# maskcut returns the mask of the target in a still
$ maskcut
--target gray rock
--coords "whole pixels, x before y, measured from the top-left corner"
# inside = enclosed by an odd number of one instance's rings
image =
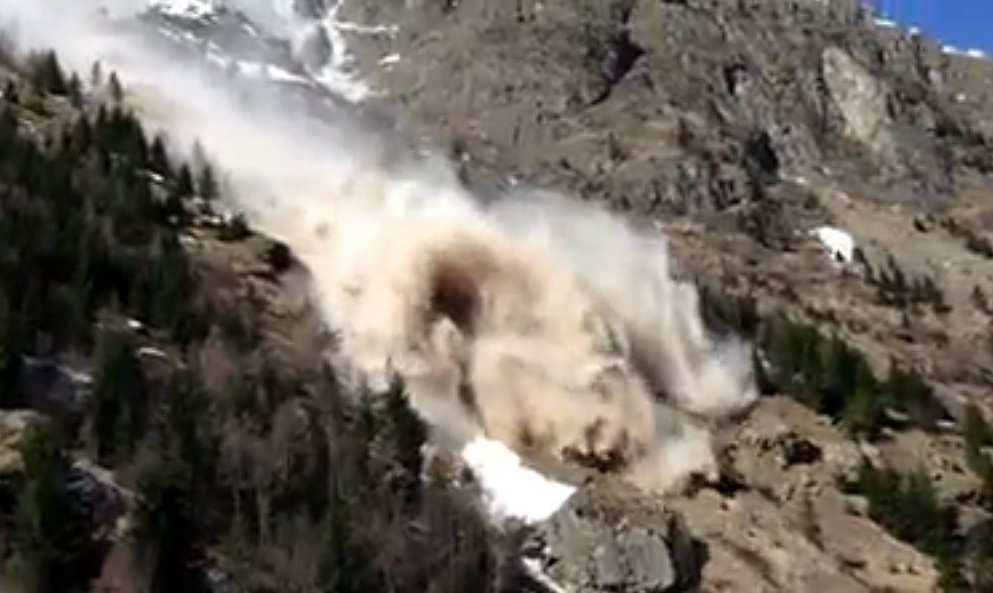
[[[539,527],[528,546],[540,551],[539,556],[546,575],[567,590],[579,592],[624,591],[630,593],[662,593],[688,590],[698,581],[703,560],[681,516],[665,507],[663,502],[618,482],[610,481],[595,481],[586,485],[551,519]]]
[[[686,213],[708,220],[715,214],[752,207],[779,181],[779,172],[804,175],[830,159],[834,170],[868,184],[879,199],[942,202],[950,198],[960,177],[993,168],[987,123],[965,112],[948,80],[962,80],[960,60],[943,55],[935,44],[907,31],[878,26],[858,1],[803,2],[792,0],[753,2],[614,0],[610,2],[525,1],[496,4],[482,0],[451,2],[376,2],[357,0],[347,3],[348,18],[401,25],[401,32],[388,47],[359,34],[349,40],[353,47],[376,47],[361,66],[420,122],[438,122],[433,131],[439,140],[457,140],[480,164],[519,173],[522,180],[565,189],[639,214]],[[382,73],[375,51],[401,53],[403,61]],[[968,95],[980,100],[991,94],[969,89]],[[769,171],[755,164],[774,163]]]

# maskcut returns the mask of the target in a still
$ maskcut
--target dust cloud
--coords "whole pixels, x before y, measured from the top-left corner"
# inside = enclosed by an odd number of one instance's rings
[[[712,338],[702,324],[695,287],[672,277],[664,237],[587,204],[549,192],[517,188],[485,204],[457,182],[451,168],[438,157],[391,160],[386,149],[394,140],[371,133],[346,117],[317,126],[302,115],[289,113],[276,101],[256,101],[248,108],[201,67],[157,52],[134,37],[106,33],[81,3],[0,0],[0,21],[14,22],[17,40],[56,48],[68,63],[84,72],[96,59],[121,73],[131,102],[151,126],[162,128],[180,149],[196,141],[227,176],[234,206],[248,213],[254,226],[285,241],[311,271],[314,295],[331,327],[340,334],[341,349],[334,358],[357,380],[377,388],[399,374],[415,406],[443,442],[458,448],[481,434],[501,441],[520,452],[535,451],[621,474],[642,487],[663,491],[681,487],[693,473],[717,477],[713,434],[720,424],[747,409],[757,397],[750,369],[751,353],[744,341]]]

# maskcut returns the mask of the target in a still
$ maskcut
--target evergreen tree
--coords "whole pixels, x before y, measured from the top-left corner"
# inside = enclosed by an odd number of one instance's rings
[[[114,103],[120,104],[123,99],[123,88],[117,75],[116,72],[111,72],[108,79],[108,89],[111,97]]]
[[[206,419],[209,415],[209,404],[200,386],[189,372],[181,372],[169,381],[158,426],[150,440],[138,473],[136,493],[139,501],[136,516],[136,528],[149,553],[155,558],[152,588],[153,593],[209,591],[202,569],[204,544],[207,539],[211,516],[205,509],[214,486],[216,446]]]
[[[70,101],[74,107],[79,108],[83,107],[83,93],[82,84],[77,75],[74,72],[70,77],[66,85],[66,93]]]
[[[209,202],[215,200],[219,194],[219,187],[212,168],[209,164],[205,164],[200,169],[198,174],[196,186],[200,197]]]
[[[189,165],[183,164],[178,169],[175,181],[174,191],[177,196],[184,199],[193,196],[195,192],[194,180]]]
[[[145,432],[148,421],[149,398],[142,368],[134,353],[136,347],[126,335],[119,331],[107,330],[99,334],[94,359],[95,374],[91,398],[93,439],[96,443],[98,458],[102,464],[111,466],[123,458],[130,457],[139,439]]]
[[[149,164],[151,169],[157,173],[166,176],[171,175],[172,168],[163,138],[159,135],[155,135],[149,149]]]
[[[183,460],[176,442],[166,442],[164,447],[149,455],[141,465],[136,480],[137,505],[135,514],[136,532],[144,546],[146,555],[155,559],[150,588],[152,593],[173,593],[177,591],[192,593],[209,591],[199,567],[198,541],[202,534],[198,524],[196,502],[193,487],[195,477],[188,463]]]
[[[93,88],[96,89],[100,88],[103,84],[103,69],[100,61],[95,61],[91,67],[90,78],[90,83]]]
[[[402,385],[399,381],[395,381],[387,392],[373,397],[378,403],[382,419],[379,437],[384,443],[390,467],[386,474],[388,482],[395,492],[399,493],[408,508],[416,506],[421,485],[420,477],[423,466],[422,448],[427,438],[426,428],[421,420],[410,407]]]
[[[31,70],[32,78],[35,85],[39,90],[52,93],[58,95],[65,95],[68,91],[68,87],[64,73],[56,55],[54,51],[46,51],[34,57]]]
[[[94,569],[91,558],[90,524],[86,512],[67,489],[70,461],[63,449],[63,440],[52,425],[44,423],[32,428],[22,449],[25,481],[18,507],[18,550],[21,560],[27,590],[32,593],[62,593],[85,592]]]
[[[361,515],[359,507],[364,502],[350,497],[345,491],[346,486],[337,480],[332,487],[332,494],[324,524],[324,553],[320,568],[319,576],[322,593],[377,593],[384,590],[382,579],[375,568],[371,558],[371,552],[361,538],[362,530],[357,520]]]

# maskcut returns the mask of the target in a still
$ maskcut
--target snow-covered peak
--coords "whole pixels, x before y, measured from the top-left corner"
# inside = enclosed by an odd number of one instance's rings
[[[537,523],[546,520],[559,510],[574,493],[575,487],[550,479],[538,472],[523,465],[519,456],[501,442],[483,437],[478,437],[462,448],[461,457],[472,470],[481,487],[483,499],[491,518],[497,521],[516,519],[529,523]]]

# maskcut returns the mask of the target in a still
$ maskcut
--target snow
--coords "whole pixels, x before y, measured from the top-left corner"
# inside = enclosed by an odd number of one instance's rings
[[[501,442],[483,437],[478,437],[462,448],[461,457],[472,470],[482,488],[484,502],[492,518],[497,520],[516,519],[529,523],[536,523],[546,520],[561,508],[575,491],[574,487],[551,479],[523,465],[519,456]]]
[[[309,81],[306,77],[293,73],[283,68],[262,62],[238,61],[233,63],[237,66],[239,73],[255,78],[284,82],[289,82],[307,84]]]
[[[370,97],[371,91],[360,79],[356,71],[354,57],[349,50],[342,32],[350,28],[337,18],[343,4],[343,0],[337,0],[330,8],[321,26],[331,45],[331,54],[327,64],[316,74],[317,80],[330,90],[352,103],[358,103]]]
[[[984,59],[988,57],[984,51],[976,48],[963,49],[953,45],[945,45],[941,47],[944,54],[954,55],[976,59]]]
[[[218,8],[216,0],[151,0],[147,3],[149,8],[153,8],[163,14],[182,18],[197,19],[205,18],[216,14]]]
[[[391,65],[396,63],[400,61],[401,57],[398,53],[392,53],[385,56],[379,60],[379,64],[383,66]]]
[[[818,238],[821,242],[829,251],[835,261],[845,264],[850,264],[854,262],[856,245],[852,236],[844,230],[829,226],[821,226],[812,230],[811,234]]]
[[[543,586],[551,593],[567,593],[567,591],[551,579],[545,572],[540,561],[532,558],[523,558],[522,563],[525,570],[532,579]]]
[[[158,348],[146,346],[141,346],[135,353],[140,357],[167,359],[168,355],[162,350]]]

